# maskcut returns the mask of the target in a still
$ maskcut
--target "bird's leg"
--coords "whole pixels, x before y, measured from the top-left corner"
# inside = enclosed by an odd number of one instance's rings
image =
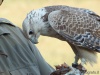
[[[83,65],[86,64],[86,61],[83,57],[81,60],[81,65],[80,63],[77,67],[77,69],[79,69],[81,73],[86,73],[87,70],[85,69]]]
[[[75,56],[75,61],[72,65],[72,67],[73,67],[80,71],[80,73],[85,74],[87,70],[85,69],[83,65],[87,63],[86,62],[85,59],[81,59],[81,64],[78,64],[79,57],[77,56]],[[73,71],[72,70],[72,72],[73,72]]]
[[[81,60],[81,64],[83,67],[85,63],[86,65],[86,61],[83,57]]]
[[[79,56],[77,55],[76,54],[74,63],[72,63],[72,67],[76,68],[78,65]]]

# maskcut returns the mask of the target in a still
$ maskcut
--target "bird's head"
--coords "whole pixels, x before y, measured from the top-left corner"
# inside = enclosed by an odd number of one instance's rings
[[[38,43],[38,39],[40,35],[40,34],[45,36],[46,34],[47,36],[49,31],[47,31],[51,28],[49,28],[49,24],[46,24],[49,22],[44,22],[43,16],[46,15],[46,12],[44,8],[36,10],[32,10],[31,12],[29,12],[27,16],[23,22],[23,31],[27,38],[31,40],[33,44],[34,42],[34,44]],[[47,18],[47,17],[46,16],[46,18]]]
[[[22,25],[23,31],[25,35],[32,43],[37,44],[38,43],[38,39],[40,35],[41,27],[40,25],[39,27],[38,21],[37,23],[35,19],[30,19],[26,18],[23,22],[23,27]]]

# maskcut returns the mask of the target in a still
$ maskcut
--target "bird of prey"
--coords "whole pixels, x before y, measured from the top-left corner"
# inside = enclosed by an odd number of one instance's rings
[[[86,64],[86,62],[90,62],[88,63],[92,64],[97,62],[97,52],[100,52],[100,16],[98,15],[94,12],[87,9],[81,8],[72,7],[68,6],[61,5],[57,5],[55,6],[49,6],[34,10],[33,10],[26,15],[28,16],[24,19],[23,24],[23,30],[28,39],[29,39],[34,43],[38,43],[38,39],[40,35],[52,37],[60,39],[60,40],[68,42],[72,49],[75,54],[75,59],[74,63],[72,63],[73,68],[74,67],[78,65],[78,61],[80,58],[81,62],[81,65]]]
[[[4,0],[0,0],[0,5],[1,5]]]

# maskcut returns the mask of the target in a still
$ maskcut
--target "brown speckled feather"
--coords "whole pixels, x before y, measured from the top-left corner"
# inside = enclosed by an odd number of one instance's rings
[[[94,12],[90,10],[82,8],[71,7],[69,6],[59,5],[55,5],[57,6],[49,6],[45,7],[47,14],[51,13],[52,11],[61,10],[71,11],[72,12],[73,10],[73,13],[78,13],[82,14],[83,13],[79,13],[82,12],[87,13],[88,14],[97,20],[100,21],[100,16],[98,15]],[[79,12],[77,11],[81,11]],[[47,18],[47,17],[46,16],[46,18]]]
[[[91,16],[87,13],[85,13],[80,11],[76,11],[76,13],[73,11],[69,12],[71,11],[61,10],[56,10],[58,11],[54,11],[49,14],[48,19],[49,22],[53,29],[65,38],[66,38],[66,40],[70,42],[71,43],[72,43],[76,46],[78,46],[84,48],[85,48],[99,52],[100,52],[100,23],[96,18],[95,20],[94,16]]]
[[[47,36],[57,38],[64,41],[67,41],[71,47],[75,54],[77,58],[75,58],[75,62],[73,63],[78,63],[78,59],[80,58],[82,63],[89,62],[91,63],[89,64],[96,63],[96,51],[99,52],[100,52],[100,16],[95,13],[92,11],[87,9],[81,8],[72,7],[68,6],[61,5],[57,5],[55,6],[49,6],[45,7],[35,10],[31,11],[27,16],[23,22],[23,30],[27,36],[33,43],[37,43],[37,39],[39,38],[39,35]],[[29,34],[30,30],[33,34]]]

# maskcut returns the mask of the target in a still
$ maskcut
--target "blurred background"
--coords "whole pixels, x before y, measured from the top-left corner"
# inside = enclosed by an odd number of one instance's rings
[[[100,15],[100,0],[4,0],[3,4],[0,7],[0,17],[5,18],[9,20],[19,27],[22,28],[22,22],[26,16],[28,12],[32,11],[30,10],[41,8],[46,6],[57,5],[66,5],[76,7],[89,9],[95,12],[99,15]],[[65,42],[60,41],[60,40],[48,37],[41,36],[39,39],[39,44],[36,45],[39,50],[46,61],[52,66],[64,63],[65,61],[68,65],[72,65],[71,64],[74,60],[74,54],[69,45]],[[98,75],[100,75],[100,54],[98,54],[98,63],[96,64],[92,67],[88,64],[85,66],[89,72],[96,71],[94,72],[99,72],[99,74]],[[92,74],[89,75],[97,75],[96,73]]]

